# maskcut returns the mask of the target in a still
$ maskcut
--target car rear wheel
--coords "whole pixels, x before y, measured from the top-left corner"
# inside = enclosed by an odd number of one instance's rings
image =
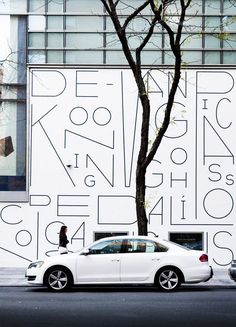
[[[46,275],[45,282],[45,283],[49,290],[54,291],[60,292],[65,290],[71,287],[72,283],[72,280],[70,272],[65,268],[61,267],[56,267],[49,270]]]
[[[178,289],[181,283],[181,279],[180,274],[177,270],[171,267],[169,268],[165,268],[158,272],[157,277],[156,275],[155,283],[160,290],[168,292],[174,291]]]

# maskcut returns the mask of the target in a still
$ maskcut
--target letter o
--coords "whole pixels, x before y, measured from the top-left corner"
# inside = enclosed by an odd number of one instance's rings
[[[88,114],[86,110],[82,107],[76,107],[72,109],[69,115],[70,120],[74,125],[78,125],[78,126],[82,125],[86,123],[88,119]]]
[[[18,245],[23,246],[21,247],[27,246],[31,243],[32,239],[32,236],[30,232],[26,230],[22,230],[20,231],[16,234],[15,239]]]
[[[204,208],[206,213],[211,217],[215,219],[222,219],[227,217],[232,211],[234,206],[234,202],[233,198],[230,193],[225,190],[220,188],[216,188],[208,192],[205,196],[203,202],[203,206]],[[224,205],[220,207],[220,205],[223,201]]]
[[[170,157],[173,163],[177,165],[181,165],[185,163],[187,159],[187,152],[182,148],[176,148],[171,152]]]
[[[96,124],[100,126],[104,126],[108,124],[111,120],[112,115],[111,114],[111,113],[107,108],[103,107],[99,107],[94,111],[93,115],[93,119]]]

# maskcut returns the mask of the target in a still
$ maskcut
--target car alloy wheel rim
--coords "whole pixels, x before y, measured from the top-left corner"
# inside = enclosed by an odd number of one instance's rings
[[[172,270],[165,270],[160,274],[159,279],[160,284],[163,289],[170,290],[174,289],[178,284],[178,276],[176,272]]]
[[[56,270],[51,273],[50,274],[48,279],[50,287],[55,290],[61,290],[66,287],[66,286],[68,282],[68,278],[66,274],[62,271],[60,270]]]

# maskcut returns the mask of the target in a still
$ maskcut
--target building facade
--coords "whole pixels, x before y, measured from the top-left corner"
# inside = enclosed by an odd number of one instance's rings
[[[9,7],[11,30],[11,45],[9,49],[9,60],[4,62],[1,77],[0,146],[0,250],[3,266],[26,266],[33,259],[57,253],[58,232],[62,224],[68,225],[69,249],[74,251],[100,237],[115,234],[137,234],[137,225],[135,212],[134,189],[135,164],[139,144],[140,124],[140,106],[136,87],[110,20],[99,0],[10,0]],[[230,263],[236,252],[235,209],[235,149],[234,134],[236,94],[235,90],[236,6],[233,0],[194,0],[187,15],[182,44],[184,69],[176,96],[171,123],[161,146],[147,173],[147,207],[149,233],[198,249],[208,251],[212,266],[225,267]],[[172,68],[173,58],[166,33],[158,26],[153,38],[142,55],[144,77],[149,89],[152,108],[150,143],[159,127],[173,76]],[[144,17],[139,17],[129,26],[130,44],[135,50],[144,36],[151,13],[147,9]],[[123,21],[142,0],[120,1],[120,14]],[[169,22],[174,30],[178,9],[174,6],[169,9]]]

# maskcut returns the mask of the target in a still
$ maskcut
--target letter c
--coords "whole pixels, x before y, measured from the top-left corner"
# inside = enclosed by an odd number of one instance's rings
[[[14,219],[15,218],[11,219],[10,217],[12,216],[14,217],[16,216],[15,209],[13,214],[11,214],[7,217],[5,217],[5,213],[6,215],[7,216],[8,211],[12,212],[11,211],[10,209],[14,207],[15,208],[13,209],[18,208],[22,209],[21,208],[19,205],[13,205],[15,204],[6,206],[1,210],[0,215],[1,218],[4,223],[11,225],[15,225],[19,224],[23,221],[22,219],[17,221],[10,221]]]

